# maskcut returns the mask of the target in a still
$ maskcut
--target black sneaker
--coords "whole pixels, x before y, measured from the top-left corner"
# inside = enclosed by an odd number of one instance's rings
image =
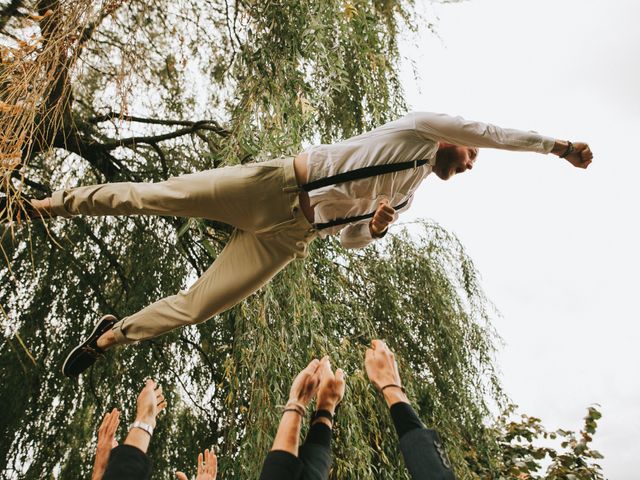
[[[89,337],[70,352],[65,361],[62,367],[63,374],[68,377],[76,377],[95,363],[98,358],[104,355],[104,351],[97,346],[97,341],[102,334],[112,328],[117,321],[116,317],[112,315],[104,315],[96,325]]]

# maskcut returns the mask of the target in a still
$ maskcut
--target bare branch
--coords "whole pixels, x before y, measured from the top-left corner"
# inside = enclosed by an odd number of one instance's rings
[[[199,130],[206,130],[211,131],[219,135],[224,136],[228,133],[226,130],[220,128],[216,123],[212,124],[207,121],[203,121],[199,122],[195,122],[192,126],[164,134],[152,136],[147,136],[129,137],[116,141],[109,142],[100,144],[106,150],[112,150],[121,147],[132,147],[139,143],[151,144],[177,138],[194,133]]]
[[[96,124],[110,120],[117,120],[141,123],[163,125],[171,126],[176,125],[190,127],[196,126],[202,124],[209,124],[214,126],[220,131],[220,135],[225,136],[229,135],[231,133],[220,126],[218,122],[214,120],[191,121],[167,119],[156,119],[125,115],[118,112],[110,112],[106,114],[93,117],[87,120],[89,121],[87,122]]]

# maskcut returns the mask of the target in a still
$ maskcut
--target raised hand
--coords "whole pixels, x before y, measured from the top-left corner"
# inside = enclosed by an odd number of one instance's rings
[[[384,341],[378,340],[372,340],[372,348],[368,349],[365,354],[365,367],[367,375],[376,388],[383,392],[386,402],[390,406],[398,402],[409,402],[402,388],[402,384],[394,354],[387,346]]]
[[[112,449],[119,445],[115,437],[115,433],[119,425],[119,411],[115,408],[105,415],[98,430],[98,435],[96,453],[93,472],[92,476],[92,480],[97,480],[103,477],[110,455]]]
[[[162,387],[157,385],[153,380],[148,379],[143,389],[137,397],[137,409],[136,420],[138,420],[149,424],[154,428],[156,423],[155,419],[159,412],[165,408],[167,404],[162,392]]]
[[[332,371],[330,362],[327,356],[320,362],[320,382],[317,397],[317,410],[327,410],[333,415],[337,406],[344,396],[346,384],[344,377],[344,373],[342,369],[337,369],[335,373]]]
[[[203,455],[201,452],[198,456],[197,465],[197,475],[195,480],[215,480],[217,475],[217,458],[214,452],[206,449]],[[177,480],[188,480],[188,478],[184,472],[176,472]]]
[[[321,363],[318,359],[313,359],[304,370],[303,370],[297,375],[292,384],[290,391],[288,403],[298,403],[306,408],[317,392],[320,381],[320,372],[319,368]]]

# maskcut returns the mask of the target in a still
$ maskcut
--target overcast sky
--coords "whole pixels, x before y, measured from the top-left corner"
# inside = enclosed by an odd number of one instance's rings
[[[421,187],[411,210],[401,217],[403,221],[423,217],[432,218],[459,236],[481,273],[483,286],[503,315],[494,323],[506,343],[498,358],[507,392],[525,413],[541,417],[547,428],[580,429],[588,405],[599,403],[603,414],[594,444],[606,457],[602,462],[606,477],[619,480],[638,478],[637,460],[640,456],[640,347],[640,316],[637,305],[640,269],[639,189],[640,171],[640,27],[640,3],[636,0],[472,0],[460,4],[428,5],[428,11],[440,17],[436,24],[439,37],[410,38],[400,46],[407,59],[402,76],[411,109],[456,114],[502,126],[536,131],[553,137],[588,142],[594,153],[594,163],[584,172],[553,156],[483,150],[474,170],[444,183],[433,175]],[[420,77],[414,80],[411,61]]]

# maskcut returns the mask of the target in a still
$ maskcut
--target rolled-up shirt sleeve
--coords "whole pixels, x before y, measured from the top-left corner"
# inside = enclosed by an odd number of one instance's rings
[[[422,112],[414,112],[415,130],[431,140],[443,141],[457,145],[473,147],[482,147],[516,151],[529,151],[539,153],[550,153],[555,143],[554,138],[541,135],[533,131],[525,131],[507,128],[503,128],[487,123],[467,120],[459,116],[450,116],[445,114]]]

